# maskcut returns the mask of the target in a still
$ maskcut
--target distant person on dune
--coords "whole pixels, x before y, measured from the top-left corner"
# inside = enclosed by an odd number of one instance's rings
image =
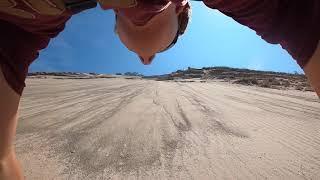
[[[23,175],[15,155],[14,140],[18,117],[17,113],[21,95],[24,87],[29,65],[38,57],[39,50],[46,48],[50,40],[55,37],[64,29],[65,25],[72,15],[96,6],[97,2],[93,0],[1,0],[0,5],[0,120],[0,179],[23,179]],[[318,45],[320,37],[320,2],[316,0],[297,1],[291,0],[204,0],[203,3],[210,8],[217,9],[226,15],[231,17],[241,24],[245,25],[256,31],[258,35],[270,43],[281,44],[283,48],[287,50],[304,70],[311,84],[320,96],[320,46]],[[167,50],[177,42],[179,36],[185,32],[189,19],[190,6],[188,0],[97,0],[101,7],[106,10],[113,9],[116,16],[116,33],[127,48],[137,54],[143,64],[150,64],[157,53]]]

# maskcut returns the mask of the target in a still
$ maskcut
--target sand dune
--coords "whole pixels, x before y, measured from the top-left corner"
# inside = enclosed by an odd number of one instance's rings
[[[117,78],[115,79],[60,79],[28,79],[21,105],[16,144],[18,156],[22,163],[27,179],[202,179],[320,179],[320,103],[315,94],[310,92],[284,91],[215,82],[199,83],[162,82],[149,80],[129,80]]]

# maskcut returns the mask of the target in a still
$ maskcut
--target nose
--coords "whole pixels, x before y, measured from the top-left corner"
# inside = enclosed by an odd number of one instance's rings
[[[155,57],[155,55],[153,55],[149,57],[145,57],[139,56],[139,57],[141,61],[144,65],[150,65]]]

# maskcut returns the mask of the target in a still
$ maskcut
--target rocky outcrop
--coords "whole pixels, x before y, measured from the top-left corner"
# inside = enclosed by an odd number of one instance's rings
[[[267,88],[280,89],[292,89],[306,91],[314,91],[309,84],[305,75],[296,73],[297,74],[284,73],[280,72],[262,71],[224,67],[208,67],[200,69],[193,68],[189,68],[185,70],[179,70],[170,74],[163,75],[159,76],[151,76],[143,77],[149,79],[153,79],[161,81],[167,81],[175,80],[173,81],[182,80],[184,83],[186,79],[198,79],[202,82],[206,82],[208,80],[216,80],[245,85],[251,86],[255,86]]]
[[[56,79],[82,79],[105,78],[110,78],[123,77],[127,79],[141,79],[139,78],[161,81],[170,81],[189,82],[193,82],[198,81],[202,83],[212,80],[223,81],[242,85],[263,87],[265,88],[282,89],[286,90],[289,89],[293,89],[303,91],[314,91],[309,84],[305,75],[296,73],[294,74],[278,72],[264,71],[258,71],[254,70],[233,68],[225,67],[207,67],[199,69],[190,67],[185,70],[179,70],[175,72],[168,74],[152,76],[144,76],[141,74],[135,72],[131,73],[125,73],[122,75],[114,75],[91,73],[60,72],[37,72],[28,74],[30,78],[43,78],[52,77]]]

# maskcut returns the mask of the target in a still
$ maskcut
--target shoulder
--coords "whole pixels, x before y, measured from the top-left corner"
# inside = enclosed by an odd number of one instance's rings
[[[217,9],[226,15],[231,17],[239,23],[252,29],[266,41],[273,44],[280,44],[295,59],[301,67],[304,67],[314,53],[320,38],[320,1],[318,0],[295,1],[285,0],[238,0],[204,0],[204,3],[211,8]]]
[[[42,17],[40,16],[58,16],[63,15],[66,11],[66,9],[63,0],[41,0],[37,1],[31,0],[2,0],[1,4],[0,5],[0,12],[5,14],[14,16],[18,18],[29,19],[37,19]]]
[[[66,9],[62,0],[41,0],[37,1],[31,0],[1,0],[0,9],[0,19],[14,24],[27,31],[34,33],[53,32],[56,27],[58,27],[57,31],[59,31],[66,21],[70,18],[72,14]],[[48,36],[59,33],[57,32],[53,33]]]

